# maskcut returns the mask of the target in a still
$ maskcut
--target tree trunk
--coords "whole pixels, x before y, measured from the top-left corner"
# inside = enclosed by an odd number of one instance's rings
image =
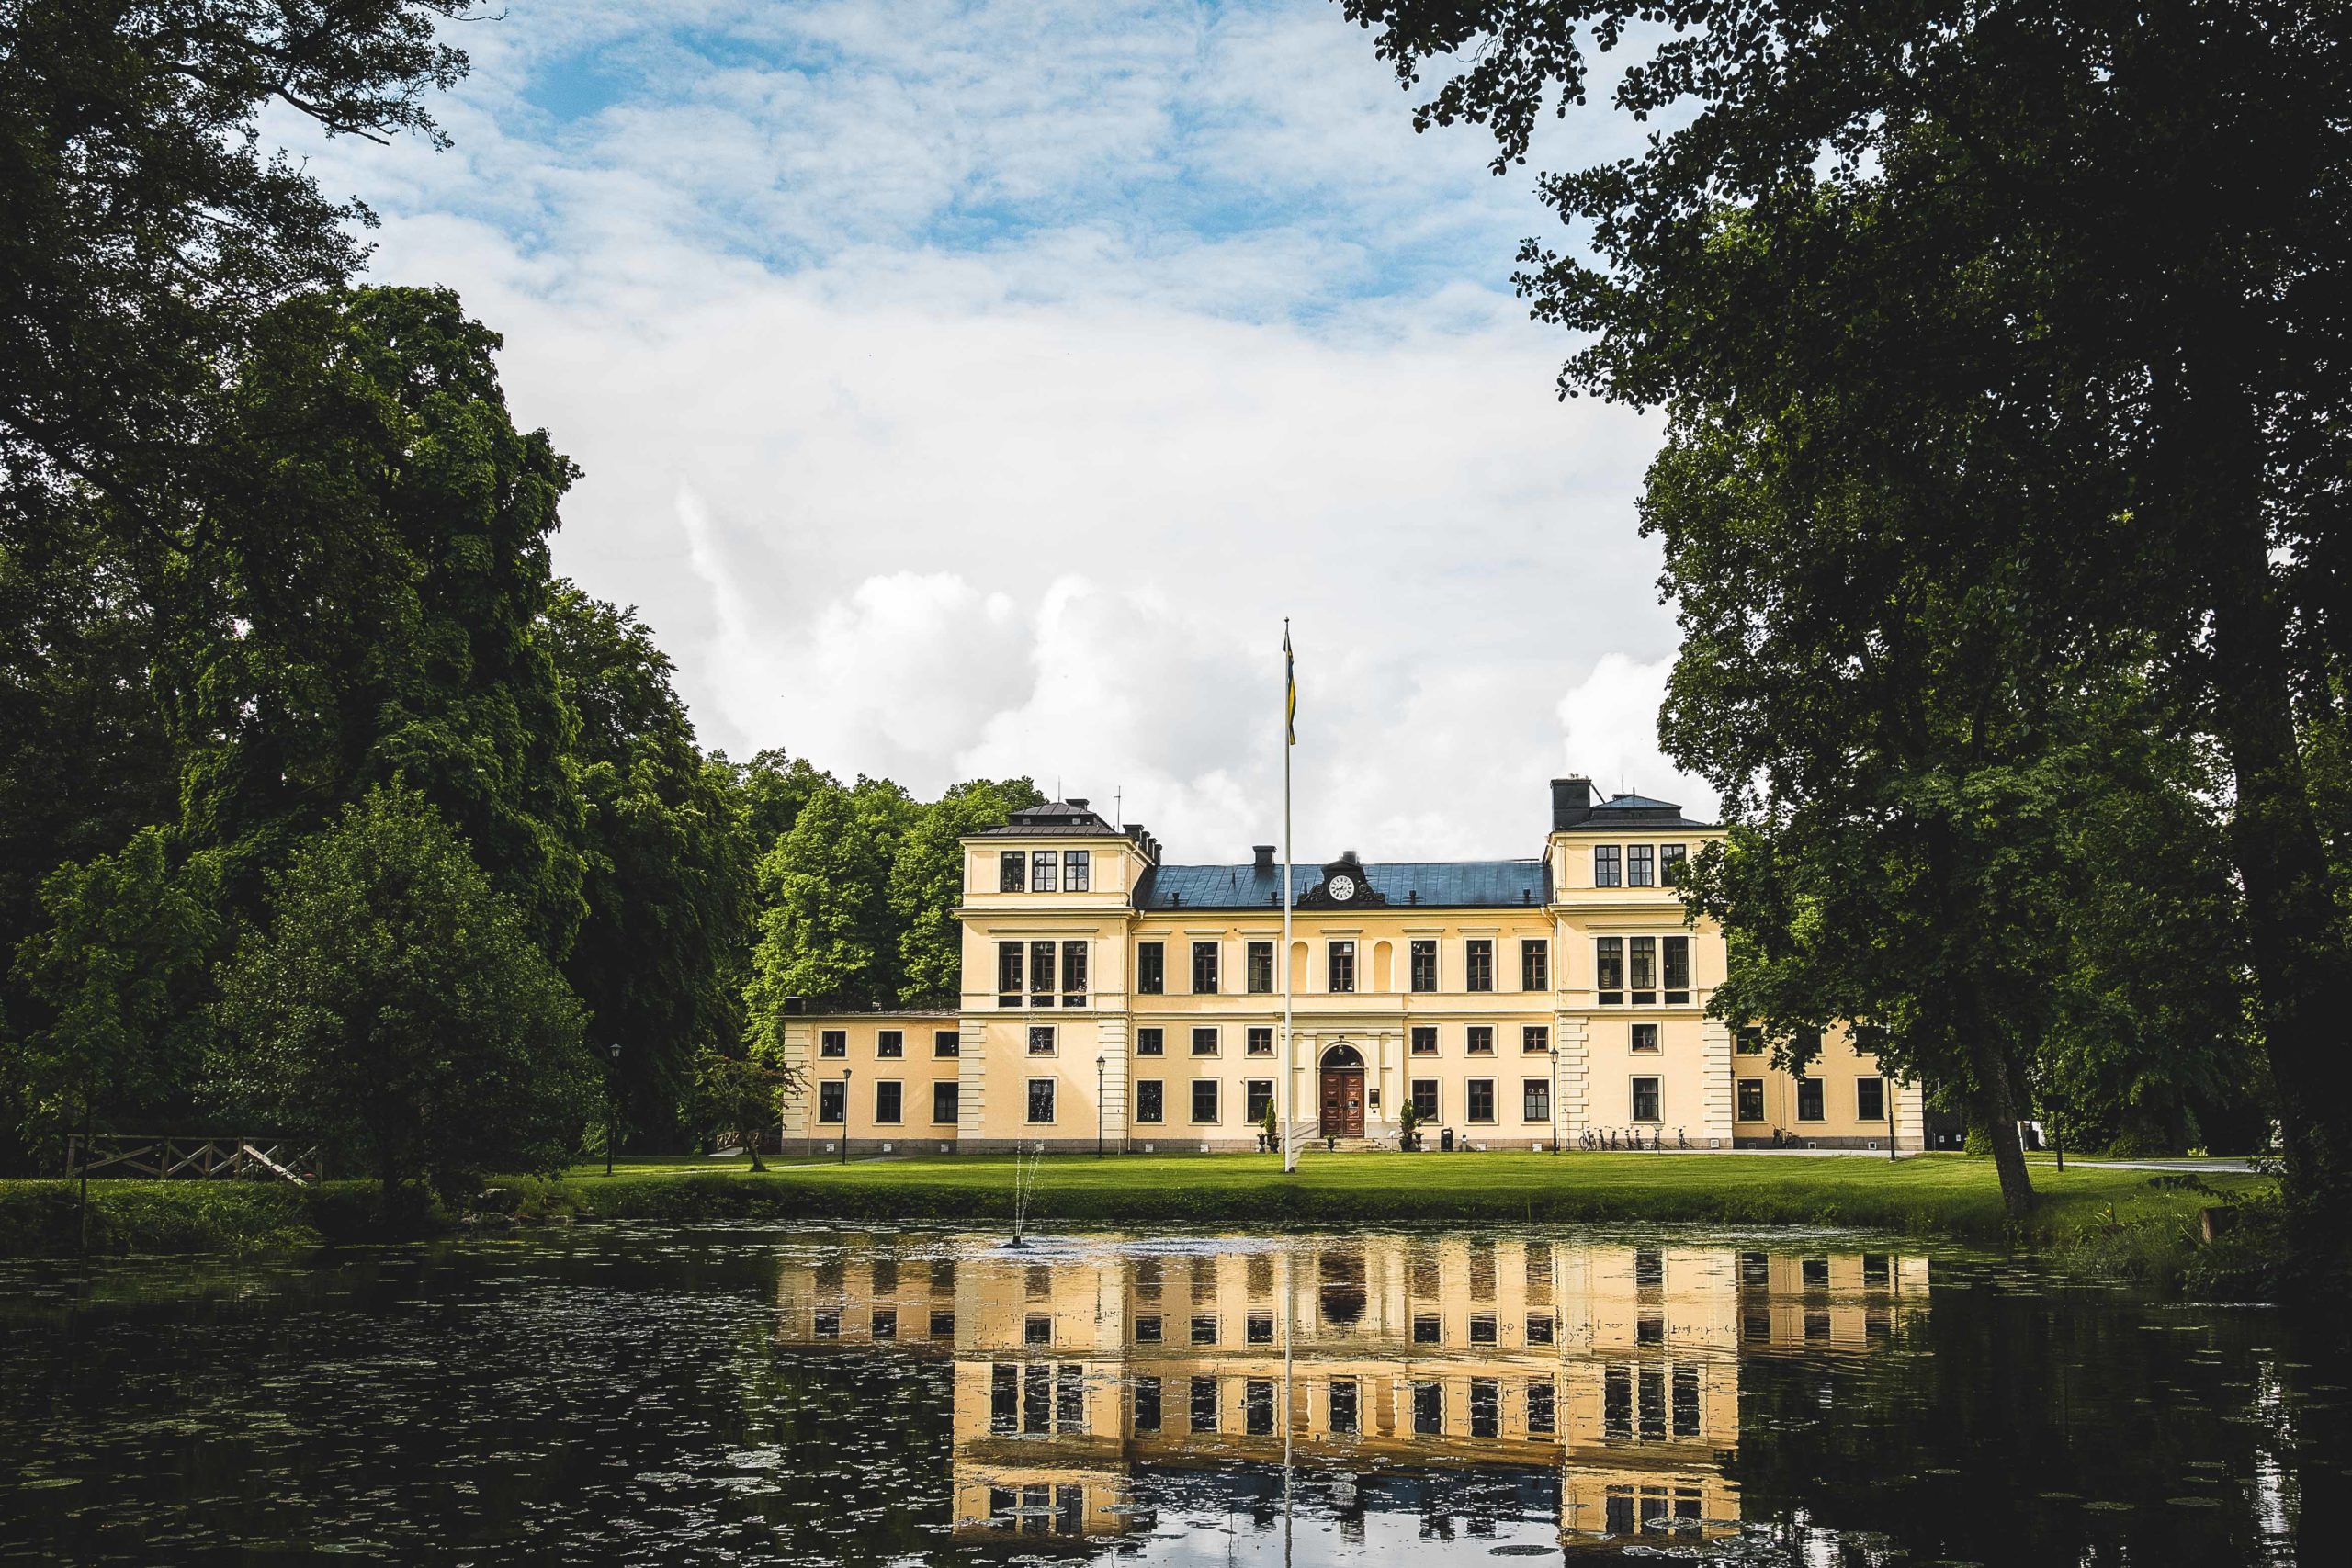
[[[1971,1021],[1972,1032],[1963,1044],[1973,1066],[1973,1088],[1970,1099],[1972,1111],[1990,1144],[2005,1209],[2012,1221],[2021,1221],[2030,1213],[2035,1199],[2018,1132],[2017,1108],[2007,1062],[1984,1028]]]

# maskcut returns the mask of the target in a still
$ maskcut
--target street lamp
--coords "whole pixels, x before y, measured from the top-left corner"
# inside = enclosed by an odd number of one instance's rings
[[[1105,1066],[1105,1057],[1098,1053],[1095,1064],[1097,1069],[1098,1159],[1103,1157],[1104,1148],[1104,1114],[1103,1088]]]
[[[605,1130],[606,1158],[605,1174],[608,1178],[613,1174],[615,1129],[616,1093],[616,1077],[621,1050],[618,1041],[608,1045],[611,1066],[607,1079]]]
[[[853,1069],[845,1066],[843,1072],[842,1118],[841,1142],[841,1162],[844,1167],[847,1163],[851,1111],[851,1093],[850,1083]]]

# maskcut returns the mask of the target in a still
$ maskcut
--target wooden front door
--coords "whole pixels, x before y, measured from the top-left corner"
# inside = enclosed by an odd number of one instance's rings
[[[1363,1135],[1364,1073],[1362,1068],[1325,1068],[1321,1074],[1322,1094],[1321,1134],[1328,1136],[1359,1137]]]

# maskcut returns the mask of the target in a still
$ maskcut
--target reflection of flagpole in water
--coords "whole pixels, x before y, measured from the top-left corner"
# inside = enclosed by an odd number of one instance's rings
[[[1295,1296],[1293,1267],[1296,1244],[1295,1237],[1284,1252],[1283,1279],[1284,1305],[1283,1332],[1283,1440],[1284,1565],[1288,1568],[1292,1559],[1293,1513],[1293,1430],[1295,1423],[1294,1369],[1293,1343],[1295,1320]]]

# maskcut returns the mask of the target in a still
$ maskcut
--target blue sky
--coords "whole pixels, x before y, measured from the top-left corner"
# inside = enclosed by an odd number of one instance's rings
[[[518,4],[454,29],[475,71],[439,108],[452,149],[315,141],[290,117],[274,124],[333,189],[357,193],[379,214],[379,276],[452,284],[508,342],[502,367],[519,418],[546,425],[587,475],[568,502],[557,564],[596,594],[639,605],[673,655],[707,744],[781,747],[843,773],[888,773],[925,793],[973,773],[1022,773],[1126,805],[1182,858],[1220,859],[1267,835],[1279,809],[1275,707],[1282,616],[1295,617],[1301,660],[1300,854],[1354,847],[1377,857],[1527,852],[1544,823],[1544,780],[1570,767],[1706,805],[1656,756],[1653,709],[1675,637],[1631,509],[1656,426],[1625,411],[1552,398],[1566,340],[1528,321],[1507,280],[1521,237],[1555,231],[1525,168],[1494,178],[1477,132],[1412,133],[1409,97],[1325,0],[1176,4]],[[1598,110],[1555,130],[1539,164],[1625,151],[1634,129]]]

